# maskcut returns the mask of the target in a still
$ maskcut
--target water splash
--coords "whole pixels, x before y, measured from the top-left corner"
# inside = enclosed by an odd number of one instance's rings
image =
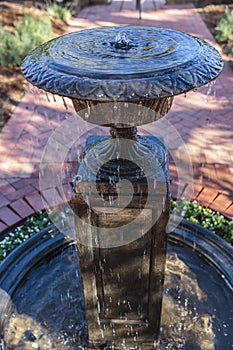
[[[204,103],[207,104],[208,104],[209,100],[210,95],[211,96],[214,96],[216,99],[216,90],[215,85],[216,81],[211,81],[211,82],[207,84],[207,90],[206,94],[204,98]]]
[[[114,44],[115,49],[128,50],[133,47],[133,45],[131,41],[124,32],[119,32],[116,36]]]
[[[66,110],[68,110],[68,107],[66,101],[64,97],[62,97],[63,104]]]

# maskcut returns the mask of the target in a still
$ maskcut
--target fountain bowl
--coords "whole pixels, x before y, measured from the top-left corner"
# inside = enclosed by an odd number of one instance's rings
[[[69,235],[69,232],[60,232],[52,226],[36,234],[21,245],[4,260],[0,268],[1,302],[0,306],[1,316],[1,333],[6,348],[27,350],[32,348],[63,349],[85,348],[87,339],[84,306],[76,243]],[[172,230],[169,235],[168,256],[165,278],[163,309],[162,316],[161,349],[186,349],[229,349],[232,343],[232,313],[233,280],[232,266],[233,248],[216,235],[200,226],[184,220],[178,226],[176,221],[171,222]],[[118,343],[116,339],[115,349],[124,349]],[[140,345],[135,340],[135,349]],[[177,330],[179,323],[181,328]]]
[[[34,49],[25,59],[22,65],[22,71],[27,80],[34,85],[46,91],[63,96],[71,98],[77,112],[90,107],[96,107],[97,103],[101,105],[107,102],[132,102],[139,106],[145,112],[132,114],[128,117],[124,110],[125,104],[120,104],[115,110],[107,111],[108,118],[104,119],[90,115],[88,121],[100,125],[111,125],[115,122],[120,125],[140,125],[148,123],[163,117],[169,110],[174,96],[195,89],[208,83],[219,75],[223,66],[222,60],[217,50],[203,40],[187,34],[169,29],[140,26],[119,26],[98,28],[74,32],[54,39]],[[147,113],[151,108],[155,113],[143,118],[140,114]]]

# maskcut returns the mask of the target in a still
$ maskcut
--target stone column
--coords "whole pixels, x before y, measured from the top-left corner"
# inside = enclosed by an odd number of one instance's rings
[[[76,216],[76,230],[83,287],[90,347],[101,345],[118,348],[140,345],[144,349],[156,347],[159,335],[167,241],[166,225],[169,217],[170,201],[168,166],[167,156],[165,160],[157,174],[153,174],[147,178],[140,176],[136,179],[130,179],[133,190],[132,199],[125,208],[113,207],[117,196],[117,189],[118,181],[110,182],[94,178],[82,161],[78,173],[80,181],[76,185],[73,192],[73,209]],[[121,189],[122,196],[127,198],[130,187],[126,181]],[[167,151],[159,139],[155,137],[150,137],[154,144],[162,145],[165,155]],[[138,218],[136,229],[131,230],[129,224]],[[104,203],[111,198],[112,204],[106,208]],[[148,227],[147,232],[143,232],[143,227]],[[123,230],[122,227],[129,227],[129,230]],[[152,194],[147,192],[153,188]],[[126,167],[131,166],[129,161]]]

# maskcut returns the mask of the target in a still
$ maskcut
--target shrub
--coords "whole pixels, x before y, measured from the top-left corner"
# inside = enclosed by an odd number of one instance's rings
[[[221,43],[227,42],[229,41],[233,41],[233,10],[228,13],[227,12],[226,18],[221,18],[217,25],[215,29],[216,31],[216,40]]]
[[[49,16],[53,17],[55,19],[59,19],[65,21],[66,21],[71,17],[71,13],[70,12],[67,8],[63,7],[55,2],[53,3],[52,3],[46,8],[46,12],[47,12]]]
[[[23,224],[16,227],[16,228],[7,233],[7,234],[4,239],[0,242],[0,261],[4,259],[9,253],[26,240],[33,235],[38,232],[47,227],[51,224],[51,222],[46,212],[39,211],[39,212],[28,218],[22,223]]]
[[[233,245],[233,219],[231,220],[226,219],[225,217],[218,212],[214,212],[213,210],[204,207],[197,202],[196,201],[190,202],[184,199],[176,202],[172,201],[171,209],[174,214],[180,215],[186,219],[192,222],[199,224],[215,233],[224,239],[229,243]]]
[[[13,34],[7,31],[0,25],[0,35],[1,39],[0,44],[0,65],[8,67],[16,66],[20,66],[24,58],[32,49],[53,37],[52,25],[50,20],[47,16],[37,19],[29,15],[24,15],[22,21],[23,22],[15,22],[15,31]]]

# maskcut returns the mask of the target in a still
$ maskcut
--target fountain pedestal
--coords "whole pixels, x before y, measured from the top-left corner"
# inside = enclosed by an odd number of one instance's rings
[[[109,142],[109,138],[103,137],[91,137],[84,152],[84,158],[80,166],[78,173],[79,182],[75,185],[72,201],[73,209],[76,216],[78,249],[84,294],[86,315],[89,335],[89,343],[94,346],[106,343],[111,347],[119,347],[124,343],[128,348],[140,343],[144,349],[155,347],[158,341],[160,324],[167,240],[166,227],[169,216],[170,200],[168,166],[167,155],[165,147],[157,137],[143,137],[144,144],[152,145],[165,155],[163,163],[159,165],[156,173],[151,172],[150,176],[146,177],[141,173],[137,178],[134,170],[132,174],[130,170],[138,163],[137,159],[131,160],[120,158],[116,159],[110,164],[103,164],[104,172],[95,177],[85,165],[85,158],[89,159],[88,166],[91,167],[90,160],[88,153],[101,142]],[[121,144],[127,139],[117,139],[117,145]],[[85,223],[83,231],[80,224],[80,218]],[[113,165],[118,166],[118,172],[113,172]],[[129,196],[133,199],[126,206]],[[117,186],[121,187],[121,195],[120,195]],[[119,194],[122,204],[117,200]]]
[[[187,34],[163,28],[141,27],[130,26],[98,28],[68,34],[53,40],[37,48],[23,61],[22,70],[28,81],[37,86],[52,93],[71,98],[76,110],[83,119],[91,123],[111,127],[112,137],[95,140],[85,151],[79,170],[73,196],[73,205],[77,230],[77,236],[90,342],[94,344],[98,342],[104,348],[107,341],[124,349],[127,337],[129,346],[139,339],[143,349],[152,347],[151,342],[158,341],[166,247],[166,236],[165,229],[169,214],[169,192],[168,163],[165,148],[158,139],[136,136],[136,126],[153,122],[163,117],[169,111],[174,96],[195,89],[208,83],[219,75],[223,65],[219,53],[210,45],[204,41]]]

